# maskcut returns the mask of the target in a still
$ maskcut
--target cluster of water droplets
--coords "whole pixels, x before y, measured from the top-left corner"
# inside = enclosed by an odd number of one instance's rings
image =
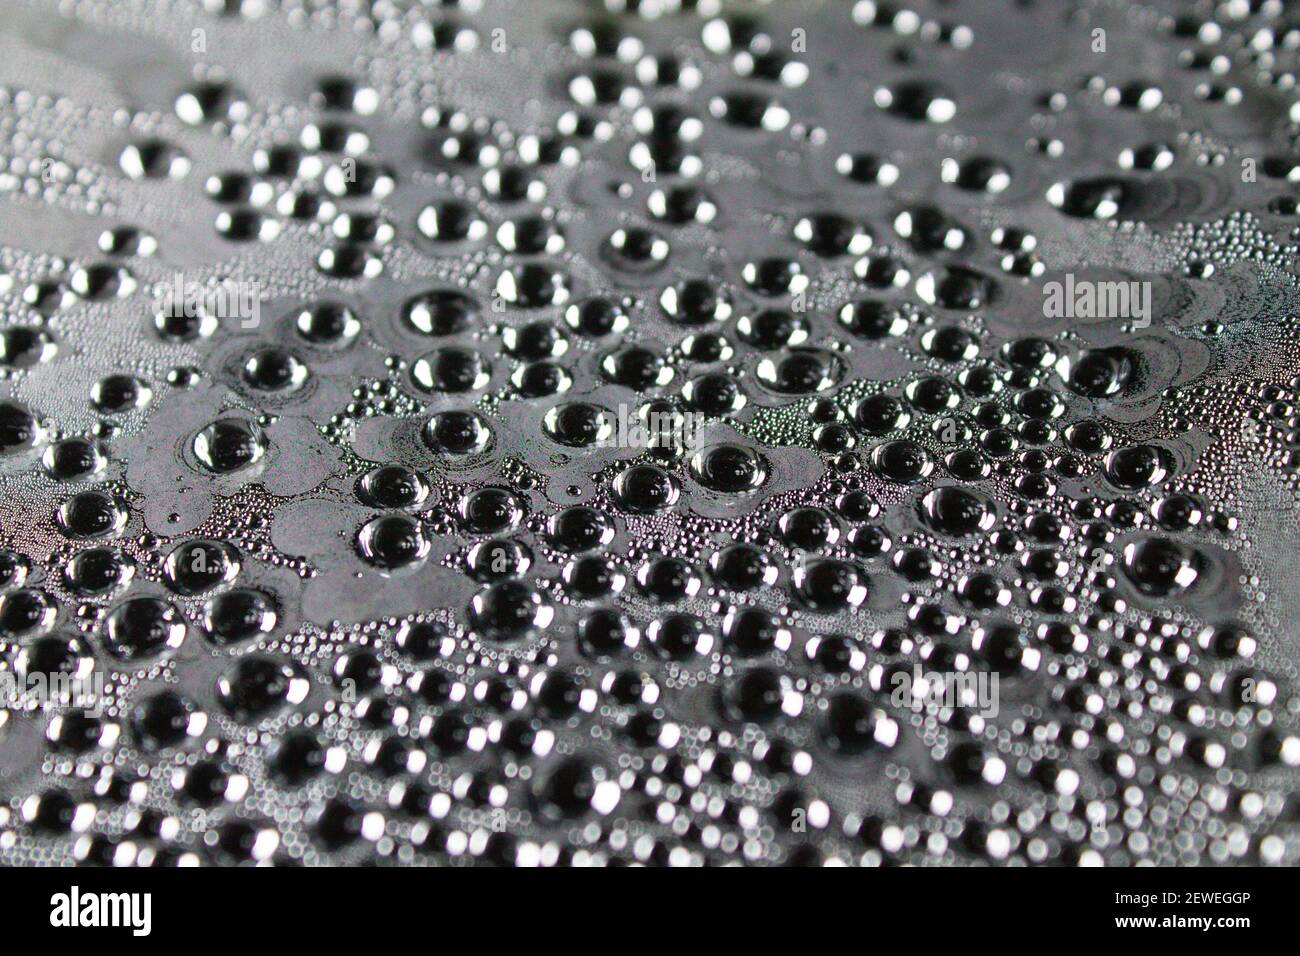
[[[350,861],[527,864],[1295,862],[1297,719],[1294,582],[1300,357],[1296,342],[1294,123],[1278,132],[1296,44],[1272,4],[1225,4],[1211,15],[1086,22],[1055,12],[861,2],[828,6],[643,0],[636,4],[305,5],[215,3],[168,21],[205,32],[212,56],[175,83],[168,107],[100,116],[95,101],[2,90],[3,185],[57,240],[4,231],[0,368],[0,652],[17,687],[38,675],[106,676],[96,705],[0,709],[0,860],[136,864]],[[1044,309],[1044,284],[1071,272],[1083,281],[1148,283],[1152,316],[1061,318]],[[965,675],[995,689],[995,701],[924,699],[913,675]],[[277,89],[224,38],[288,58],[299,69]],[[68,124],[65,148],[27,132],[32,116]],[[126,3],[98,28],[127,37]],[[324,55],[336,34],[355,59]]]

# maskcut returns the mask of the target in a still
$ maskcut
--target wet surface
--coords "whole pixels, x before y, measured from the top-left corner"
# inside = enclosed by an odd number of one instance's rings
[[[1296,843],[1299,389],[1296,25],[1274,2],[1110,8],[1010,3],[509,2],[309,4],[255,0],[163,5],[10,3],[0,30],[0,501],[0,862],[168,866],[189,863],[580,864],[1295,864]]]

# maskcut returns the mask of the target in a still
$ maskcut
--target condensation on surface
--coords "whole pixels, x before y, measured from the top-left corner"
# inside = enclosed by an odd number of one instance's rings
[[[1278,5],[722,2],[103,2],[7,4],[0,37],[0,678],[0,862],[140,865],[267,863],[506,864],[1292,864],[1296,863],[1298,435],[1296,51],[1300,34]],[[1052,305],[1053,289],[1122,289],[1128,311]],[[60,674],[88,680],[96,700],[42,700]],[[916,676],[967,681],[968,697],[927,698]]]

